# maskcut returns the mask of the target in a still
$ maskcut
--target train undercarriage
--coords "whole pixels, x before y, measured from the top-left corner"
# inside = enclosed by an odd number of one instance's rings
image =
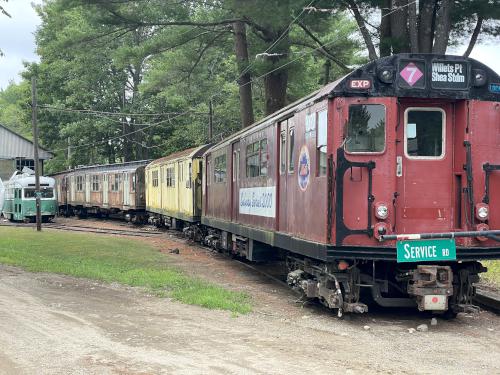
[[[145,210],[121,210],[117,208],[107,208],[91,206],[88,207],[80,205],[76,206],[64,205],[59,207],[59,215],[67,217],[72,216],[76,216],[82,219],[92,216],[99,218],[118,218],[134,224],[143,224],[147,222],[148,215],[146,214]]]
[[[432,264],[412,264],[381,260],[359,260],[347,259],[330,262],[325,262],[299,255],[220,230],[196,225],[192,225],[184,228],[184,234],[190,238],[216,250],[221,251],[256,262],[264,262],[280,260],[286,265],[286,281],[289,286],[299,291],[308,299],[316,299],[325,306],[336,311],[339,317],[346,313],[368,313],[368,302],[372,301],[383,307],[403,307],[416,308],[421,311],[430,311],[448,318],[453,318],[460,312],[473,312],[478,310],[472,301],[475,294],[475,285],[479,280],[479,274],[487,270],[478,261],[451,262]]]
[[[477,261],[459,263],[439,264],[419,264],[412,266],[402,266],[396,262],[384,261],[355,261],[341,260],[337,262],[325,263],[304,258],[288,257],[287,262],[289,271],[287,281],[289,285],[303,292],[307,298],[316,298],[326,306],[337,310],[340,317],[345,312],[363,313],[368,311],[368,307],[362,301],[367,291],[374,302],[383,307],[415,307],[422,311],[430,311],[441,314],[447,317],[454,317],[460,312],[472,312],[477,310],[472,301],[475,294],[475,285],[479,280],[479,274],[487,270]]]

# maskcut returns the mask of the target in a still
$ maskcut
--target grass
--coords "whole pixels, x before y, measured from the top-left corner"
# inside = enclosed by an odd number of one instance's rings
[[[500,287],[500,263],[499,259],[494,261],[485,261],[481,262],[482,264],[488,268],[488,272],[481,274],[481,278],[485,280],[489,283],[496,285],[498,287]]]
[[[0,231],[0,263],[20,267],[31,272],[48,272],[98,280],[105,282],[116,282],[127,285],[147,288],[160,296],[169,296],[181,302],[213,309],[229,310],[235,314],[244,314],[251,311],[249,296],[244,293],[231,291],[197,278],[189,276],[168,264],[168,258],[148,244],[137,240],[106,236],[64,232],[44,231],[39,233],[29,228],[14,228],[2,227]]]

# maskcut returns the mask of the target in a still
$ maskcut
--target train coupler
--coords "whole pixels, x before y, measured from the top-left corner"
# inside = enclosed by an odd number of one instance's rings
[[[447,266],[431,265],[418,265],[416,269],[408,271],[405,274],[410,277],[408,284],[408,294],[416,297],[417,306],[420,311],[430,310],[435,311],[446,311],[448,308],[448,303],[449,297],[453,295],[453,273],[451,267]]]
[[[346,302],[341,289],[340,284],[336,278],[331,274],[329,278],[324,277],[319,280],[314,278],[308,278],[309,275],[300,268],[289,273],[287,277],[287,283],[295,289],[297,289],[304,293],[305,297],[318,299],[322,304],[331,309],[338,309],[340,317],[342,312],[361,313],[368,312],[368,306],[359,302]]]

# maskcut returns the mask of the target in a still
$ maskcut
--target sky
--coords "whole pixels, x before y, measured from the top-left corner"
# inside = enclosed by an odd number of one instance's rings
[[[35,32],[40,23],[40,19],[32,7],[31,3],[40,4],[42,0],[11,0],[6,3],[1,3],[13,18],[10,18],[0,15],[0,48],[3,52],[4,56],[0,58],[0,89],[5,89],[11,81],[18,82],[21,80],[19,74],[23,69],[23,61],[32,62],[40,60],[35,51],[34,31]],[[470,56],[484,63],[500,74],[500,47],[491,41],[488,43],[477,44]],[[466,49],[466,45],[448,51],[448,53],[461,54]]]

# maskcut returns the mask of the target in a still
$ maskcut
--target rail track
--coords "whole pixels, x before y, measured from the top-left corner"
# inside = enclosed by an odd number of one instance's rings
[[[119,235],[139,237],[158,237],[165,233],[161,231],[155,230],[146,231],[139,229],[121,229],[99,228],[89,226],[77,225],[73,225],[53,223],[44,223],[42,228],[46,229],[63,230],[68,231],[103,234],[112,235]],[[0,223],[0,226],[11,227],[21,227],[28,228],[33,227],[34,229],[34,224],[8,223]]]
[[[133,229],[121,229],[99,228],[86,225],[82,225],[54,223],[44,223],[43,228],[68,231],[90,233],[152,238],[158,238],[167,234],[171,236],[171,239],[187,241],[185,237],[180,232],[172,230],[162,230],[152,227],[137,227]],[[500,315],[500,293],[488,290],[478,289],[474,301],[479,306]],[[290,288],[285,281],[261,268],[238,259],[233,259],[243,266],[256,272],[276,283],[284,287]],[[0,222],[0,227],[4,226],[9,227],[35,227],[35,224],[16,223],[6,222]],[[209,248],[196,243],[191,243],[198,248],[208,250]],[[122,226],[125,225],[121,223],[112,223]]]

